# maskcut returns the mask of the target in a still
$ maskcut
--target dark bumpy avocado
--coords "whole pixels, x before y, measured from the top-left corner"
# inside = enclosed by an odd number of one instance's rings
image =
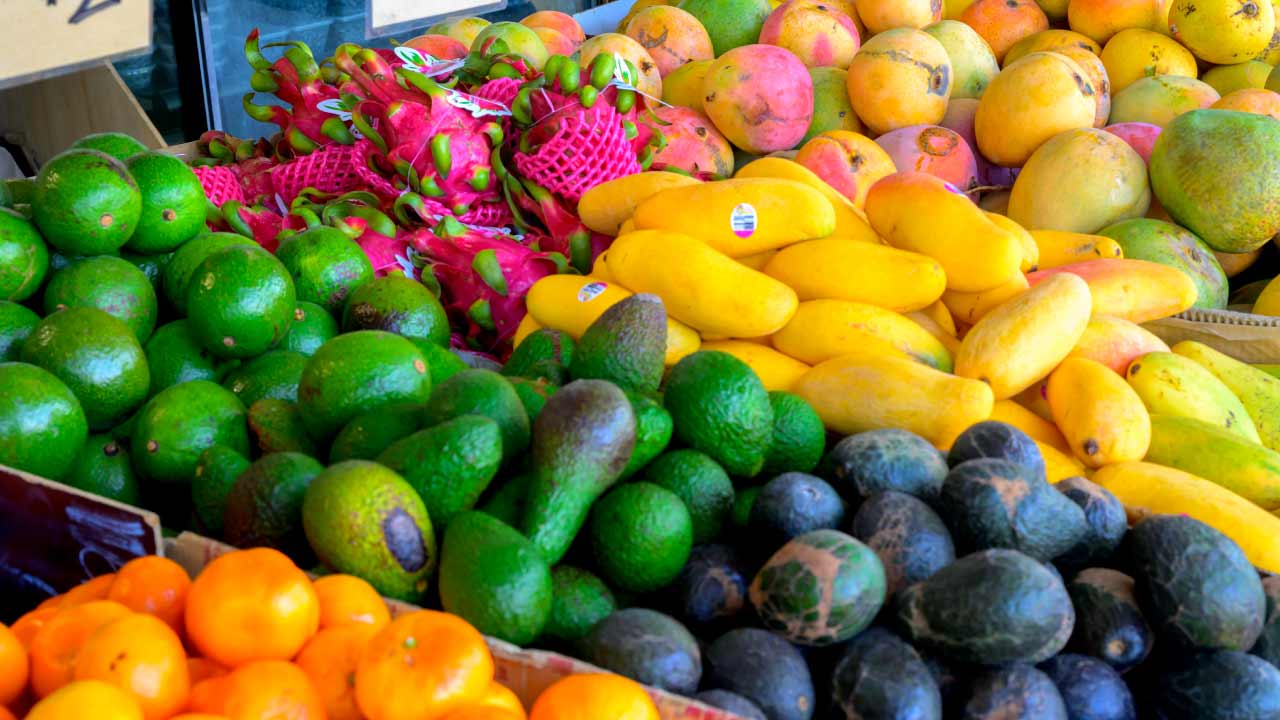
[[[584,656],[589,662],[647,685],[689,696],[698,688],[702,673],[702,661],[697,641],[679,622],[664,614],[644,608],[630,608],[617,611],[598,623],[583,641]]]

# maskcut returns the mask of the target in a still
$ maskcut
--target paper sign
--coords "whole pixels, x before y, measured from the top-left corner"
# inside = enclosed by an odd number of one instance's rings
[[[64,592],[91,578],[114,571],[133,558],[158,552],[161,545],[159,517],[153,513],[118,503],[0,465],[0,622],[9,622],[47,597]]]
[[[92,61],[120,57],[149,48],[151,44],[152,0],[4,0],[0,5],[0,88],[76,69]]]
[[[368,0],[367,25],[367,33],[371,38],[414,28],[419,25],[426,24],[453,16],[474,15],[502,9],[507,5],[506,0],[430,0],[424,3],[419,0]]]

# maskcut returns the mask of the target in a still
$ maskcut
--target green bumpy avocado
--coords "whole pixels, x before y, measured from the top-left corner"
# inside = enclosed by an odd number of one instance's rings
[[[440,595],[444,610],[459,616],[487,635],[520,645],[532,642],[543,632],[551,613],[553,598],[553,583],[549,566],[529,540],[508,525],[484,513],[467,511],[456,518],[445,534],[441,552]]]
[[[719,536],[726,522],[731,517],[735,499],[734,487],[727,473],[715,461],[705,454],[693,449],[680,449],[662,454],[647,466],[643,476],[644,480],[673,492],[684,502],[691,516],[694,544],[709,543]]]
[[[34,225],[15,211],[0,207],[0,300],[22,301],[32,296],[40,287],[49,269],[50,257],[47,246]]]
[[[394,443],[422,428],[425,414],[423,404],[406,403],[401,405],[381,409],[358,416],[347,423],[334,439],[329,452],[330,463],[353,459],[373,460]]]
[[[773,410],[768,394],[753,370],[740,360],[726,353],[714,351],[699,351],[684,358],[672,369],[666,385],[665,404],[675,423],[675,435],[688,445],[709,455],[723,466],[731,475],[751,477],[762,469],[773,435]]]
[[[40,320],[37,314],[24,306],[13,302],[5,301],[0,301],[0,362],[18,361],[22,346]]]
[[[300,412],[295,402],[273,398],[262,398],[248,407],[248,424],[252,439],[252,445],[258,454],[264,455],[276,452],[295,452],[310,456],[317,456],[317,447],[307,431]]]
[[[826,431],[821,419],[809,403],[799,396],[783,391],[773,391],[768,394],[773,411],[773,426],[771,443],[765,457],[764,472],[774,474],[788,472],[811,472],[821,460],[825,449]]]
[[[515,389],[506,378],[491,370],[469,369],[458,373],[436,386],[427,407],[426,424],[430,426],[468,414],[482,415],[495,421],[502,430],[502,448],[505,461],[515,460],[524,454],[530,439],[530,426],[529,417]]]
[[[145,404],[136,417],[131,442],[131,451],[137,472],[146,480],[169,483],[188,482],[193,477],[200,454],[211,445],[224,445],[246,456],[250,453],[246,420],[246,409],[235,395],[215,383],[197,380],[173,386],[158,393]]]
[[[278,344],[289,332],[297,302],[293,282],[284,266],[269,252],[259,247],[233,247],[221,250],[207,257],[195,270],[188,285],[187,310],[193,333],[209,351],[220,357],[244,358],[257,356]]]
[[[612,592],[602,580],[586,570],[563,564],[552,569],[553,596],[551,613],[544,629],[544,636],[567,641],[575,641],[585,637],[596,624],[617,610],[617,603]]]
[[[188,321],[184,319],[172,322],[158,328],[144,346],[150,372],[150,391],[154,394],[172,386],[195,380],[219,381],[229,368],[201,346],[192,333]]]
[[[191,278],[195,271],[208,257],[217,252],[232,247],[257,247],[253,241],[236,233],[206,233],[197,236],[179,246],[163,269],[161,285],[163,293],[175,310],[182,314],[186,313],[187,292]]]
[[[62,381],[44,369],[25,363],[13,362],[0,364],[0,463],[54,480],[63,479],[73,466],[76,457],[88,437],[88,425],[84,412],[74,394]]]
[[[348,298],[343,310],[342,325],[344,332],[360,330],[383,330],[411,339],[448,347],[450,332],[448,319],[439,300],[421,283],[398,274],[393,274],[367,282],[355,288]]]
[[[89,437],[77,455],[72,467],[64,480],[69,486],[130,505],[138,505],[140,496],[138,483],[127,451],[122,442],[109,435],[95,435]]]
[[[313,303],[300,301],[294,311],[294,319],[289,332],[277,347],[282,350],[289,350],[310,358],[326,342],[339,334],[337,323],[328,312]]]
[[[542,328],[529,335],[516,347],[502,370],[502,374],[511,377],[522,377],[534,380],[543,379],[560,386],[569,380],[569,370],[574,354],[575,344],[572,337],[562,331],[546,328]]]
[[[669,444],[673,433],[673,421],[671,416],[659,401],[648,395],[637,391],[625,391],[631,403],[636,419],[636,443],[627,465],[621,476],[624,480],[643,469],[648,463],[663,452]]]
[[[299,353],[285,350],[273,350],[256,357],[230,372],[221,384],[240,398],[243,404],[249,406],[260,399],[267,398],[295,401],[297,397],[297,389],[307,359]]]
[[[591,510],[590,531],[594,557],[604,576],[616,587],[635,592],[646,592],[656,590],[672,582],[688,560],[693,544],[692,519],[686,506],[679,496],[669,490],[648,482],[635,482],[619,486],[600,499]]]
[[[326,226],[317,226],[282,239],[275,255],[284,265],[294,279],[299,300],[314,303],[335,314],[342,311],[347,300],[353,291],[374,279],[374,272],[368,257],[360,247],[340,231]]]
[[[123,163],[108,155],[92,150],[70,150],[55,157],[42,167],[36,179],[35,195],[32,203],[34,221],[47,241],[63,253],[74,255],[97,255],[116,252],[128,241],[138,227],[142,209],[142,198],[137,184]]]
[[[315,459],[297,452],[277,452],[262,457],[253,463],[236,479],[227,496],[224,520],[224,536],[227,542],[238,547],[274,547],[295,558],[301,558],[309,554],[301,518],[302,506],[308,486],[325,468]]]
[[[405,338],[382,331],[358,331],[337,336],[323,345],[308,361],[299,384],[298,403],[309,432],[317,439],[328,439],[354,418],[364,413],[407,402],[424,404],[431,396],[431,379],[425,359],[420,350]]]
[[[118,257],[100,256],[77,261],[54,273],[46,286],[43,299],[44,314],[48,315],[61,309],[77,307],[91,307],[99,309],[119,319],[131,328],[140,343],[145,343],[155,329],[158,311],[156,293],[146,275],[134,265]]]
[[[656,392],[663,376],[667,337],[667,315],[661,299],[652,294],[641,294],[628,297],[610,307],[586,329],[576,346],[570,372],[574,379],[601,379],[610,381],[629,392]]]
[[[141,213],[137,228],[125,246],[132,251],[150,255],[170,252],[204,230],[208,201],[198,177],[181,159],[163,152],[144,152],[128,158],[127,166],[141,193]]]
[[[401,474],[422,497],[434,526],[443,531],[458,514],[473,507],[494,477],[502,463],[502,437],[500,427],[490,418],[477,415],[465,415],[415,433],[395,442],[377,457],[378,462]]]
[[[147,152],[148,148],[136,139],[124,133],[112,132],[106,132],[87,135],[73,143],[70,149],[82,149],[99,151],[113,157],[122,162],[126,162],[136,154]]]
[[[214,445],[203,451],[198,459],[191,486],[193,507],[197,518],[207,532],[220,536],[223,528],[228,495],[237,478],[250,466],[250,461],[238,451],[222,445]]]
[[[72,308],[50,315],[39,323],[24,344],[21,355],[22,361],[42,367],[61,379],[76,395],[85,413],[91,430],[100,431],[109,429],[124,419],[145,401],[149,394],[150,374],[145,353],[130,329],[122,322],[96,308]]]
[[[427,590],[436,559],[436,547],[431,522],[421,499],[409,484],[391,470],[370,461],[350,460],[331,466],[312,481],[305,495],[302,512],[304,530],[310,545],[321,562],[338,572],[357,575],[369,582],[384,596],[409,602],[420,602]]]

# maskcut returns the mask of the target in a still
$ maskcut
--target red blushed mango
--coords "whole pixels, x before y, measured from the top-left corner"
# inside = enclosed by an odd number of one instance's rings
[[[1193,78],[1169,75],[1140,79],[1113,97],[1111,120],[1116,123],[1144,122],[1164,127],[1178,116],[1193,110],[1208,108],[1221,99],[1217,91],[1205,83]]]
[[[644,47],[628,36],[617,33],[607,33],[590,38],[581,46],[579,63],[583,67],[589,67],[592,61],[601,54],[609,54],[629,61],[639,70],[640,78],[635,84],[637,89],[648,96],[662,97],[662,79],[656,62]]]
[[[893,160],[886,151],[866,136],[846,131],[830,131],[813,138],[802,147],[795,160],[817,175],[843,195],[860,210],[865,207],[867,195],[872,185],[882,178],[894,174],[897,170]]]
[[[729,177],[734,173],[733,148],[705,114],[687,108],[661,106],[651,110],[655,120],[642,115],[639,119],[663,134],[666,140],[666,146],[654,156],[652,169],[672,168],[700,177],[714,176]]]
[[[657,64],[660,75],[665,78],[669,73],[691,61],[714,59],[714,53],[710,36],[698,19],[688,12],[677,7],[657,6],[640,11],[627,25],[625,34],[635,40],[647,50]]]
[[[878,137],[875,142],[887,152],[897,169],[925,172],[940,178],[966,191],[978,185],[976,158],[967,142],[955,131],[940,126],[920,125],[895,130]]]
[[[1280,120],[1280,95],[1272,91],[1260,88],[1248,88],[1235,91],[1223,97],[1211,106],[1215,109],[1232,110],[1264,115]]]
[[[847,90],[852,104],[862,122],[876,135],[898,128],[921,124],[937,124],[944,116],[950,94],[953,71],[946,49],[937,39],[923,31],[909,28],[897,28],[874,36],[863,45],[850,65]]]
[[[1164,13],[1161,0],[1071,0],[1068,10],[1068,20],[1071,30],[1082,34],[1104,46],[1110,38],[1121,31],[1130,28],[1157,29],[1161,24]]]
[[[426,34],[412,39],[404,43],[405,46],[438,59],[450,60],[464,58],[468,53],[467,46],[450,36],[437,34]]]
[[[977,0],[960,15],[960,21],[972,27],[990,46],[997,59],[1001,60],[1016,43],[1035,34],[1049,29],[1049,20],[1043,10],[1032,0]]]
[[[988,186],[1000,185],[1011,186],[1013,181],[1012,176],[1007,176],[1009,171],[991,163],[978,152],[974,127],[976,114],[980,100],[968,98],[951,99],[948,105],[947,111],[939,125],[955,132],[962,138],[974,154],[976,162],[979,185]]]
[[[1140,122],[1125,122],[1106,126],[1103,130],[1117,136],[1130,145],[1142,158],[1145,163],[1149,164],[1153,147],[1162,130],[1161,126]]]
[[[772,45],[756,44],[734,48],[717,59],[703,80],[703,109],[723,135],[737,147],[751,154],[760,155],[793,148],[804,136],[813,118],[814,99],[812,79],[803,63],[791,52]]]
[[[1083,357],[1101,363],[1123,377],[1132,361],[1152,352],[1169,352],[1167,344],[1157,336],[1139,325],[1123,319],[1104,315],[1094,315],[1072,351],[1069,357]]]
[[[560,55],[571,56],[577,51],[578,45],[558,31],[545,27],[534,27],[532,29],[546,47],[550,55]]]
[[[808,67],[833,67],[844,69],[848,67],[860,45],[860,36],[852,19],[838,9],[817,0],[789,0],[774,10],[766,20],[761,31],[760,42],[785,48],[791,51]]]
[[[547,10],[535,12],[521,20],[521,24],[534,28],[542,27],[554,30],[565,36],[577,46],[584,42],[586,38],[584,31],[578,22],[571,16],[563,12]]]

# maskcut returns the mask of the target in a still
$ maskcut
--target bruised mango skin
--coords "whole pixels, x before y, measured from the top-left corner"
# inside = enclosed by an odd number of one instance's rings
[[[864,209],[867,194],[871,186],[880,179],[894,173],[898,169],[887,152],[867,136],[847,131],[828,131],[806,142],[795,157],[795,161],[808,169],[832,187],[859,210]]]
[[[864,124],[876,135],[898,128],[922,124],[938,125],[944,116],[952,84],[952,66],[945,47],[936,39],[925,32],[907,27],[897,27],[874,36],[863,45],[849,67],[848,93],[855,110]]]
[[[638,12],[628,23],[624,32],[646,49],[656,64],[659,74],[664,78],[674,70],[691,61],[714,59],[714,53],[710,36],[700,22],[688,12],[672,6],[655,6]]]
[[[1006,167],[1021,167],[1042,144],[1068,129],[1093,127],[1097,110],[1096,91],[1085,72],[1074,60],[1057,53],[1032,53],[1009,65],[994,79],[980,100],[975,120],[975,132],[979,152],[995,164]]]
[[[991,222],[982,210],[963,195],[953,191],[941,180],[925,173],[901,172],[877,182],[868,195],[867,214],[874,230],[895,247],[930,256],[939,262],[946,273],[948,289],[963,292],[979,292],[992,289],[1010,282],[1019,271],[1024,253],[1018,238]]]
[[[619,237],[609,249],[607,262],[610,272],[620,283],[636,291],[656,294],[662,299],[670,315],[706,335],[724,338],[749,338],[773,334],[787,324],[795,313],[798,302],[795,292],[778,281],[737,262],[700,240],[675,232],[643,230]]]
[[[812,120],[814,104],[813,83],[806,67],[795,55],[777,46],[758,44],[734,48],[717,59],[703,80],[703,109],[719,129],[734,145],[750,154],[759,155],[793,148],[804,136]]]
[[[830,430],[843,434],[851,434],[882,428],[899,428],[918,434],[939,448],[949,448],[959,434],[972,425],[989,417],[994,403],[990,387],[982,382],[954,376],[910,359],[869,350],[841,356],[817,365],[798,380],[791,390],[811,404]]]
[[[936,176],[963,190],[967,191],[979,185],[977,161],[967,142],[956,132],[947,128],[933,125],[919,125],[893,130],[877,138],[875,142],[887,152],[897,169],[925,172]]]
[[[1055,422],[1067,440],[1075,456],[1091,469],[1117,463],[1141,460],[1146,454],[1151,440],[1150,417],[1138,394],[1120,377],[1100,363],[1079,357],[1066,359],[1050,376],[1047,389],[1048,400]]]
[[[1137,392],[1151,414],[1190,418],[1224,429],[1242,440],[1257,445],[1261,443],[1257,429],[1240,400],[1220,381],[1208,371],[1193,361],[1170,352],[1152,352],[1132,362],[1126,373],[1127,382]]]

